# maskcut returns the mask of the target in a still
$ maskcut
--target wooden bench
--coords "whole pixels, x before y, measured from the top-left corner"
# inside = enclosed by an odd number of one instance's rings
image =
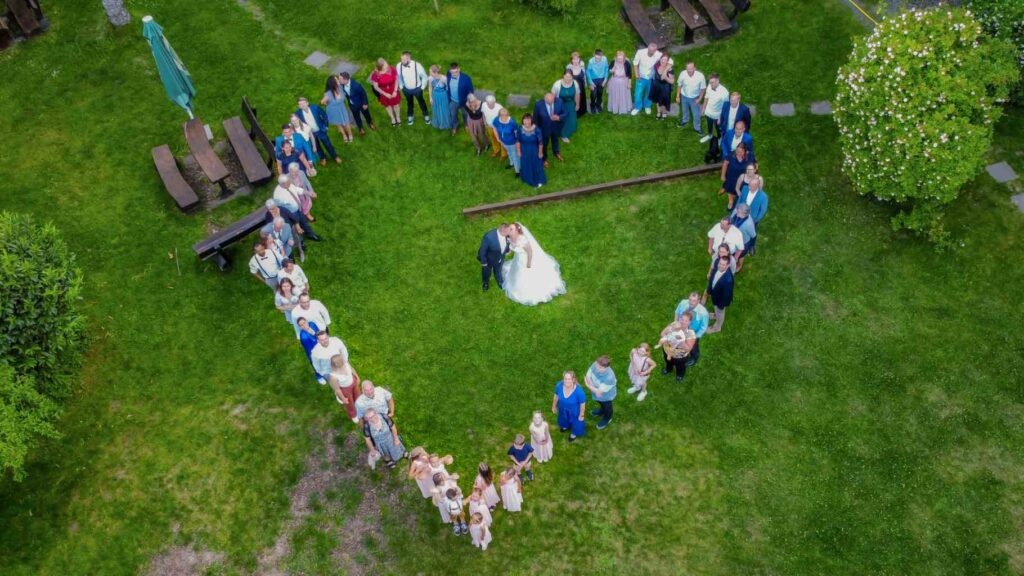
[[[268,181],[272,176],[271,172],[242,123],[241,119],[236,116],[224,121],[223,126],[233,149],[242,167],[249,184],[258,185]]]
[[[180,210],[188,212],[194,209],[199,205],[200,201],[194,190],[184,179],[179,169],[175,158],[168,145],[163,145],[152,148],[151,152],[156,169],[162,180],[165,188],[168,193],[176,202]]]
[[[6,0],[6,6],[21,30],[26,37],[41,31],[41,25],[39,21],[27,0]]]
[[[712,35],[717,38],[730,34],[734,31],[734,27],[731,21],[717,0],[699,0],[712,23]]]
[[[257,110],[251,106],[247,98],[243,96],[241,100],[242,112],[249,125],[249,135],[252,140],[262,145],[268,156],[267,165],[269,167],[273,166],[276,158],[276,151],[273,143],[263,130],[258,121],[257,116]]]
[[[664,38],[661,33],[656,30],[644,7],[639,0],[623,0],[624,12],[627,19],[640,36],[645,45],[654,43],[660,46],[667,46],[669,43],[668,39]]]
[[[184,124],[185,139],[194,157],[204,173],[210,181],[219,185],[223,194],[227,195],[229,191],[225,181],[229,174],[228,170],[212,148],[207,138],[204,126],[201,120],[193,118]]]
[[[731,0],[734,9],[733,11],[732,18],[735,18],[738,13],[742,12],[746,12],[750,8],[751,0]]]
[[[205,260],[212,259],[221,271],[227,271],[231,266],[231,262],[225,250],[229,246],[241,240],[253,232],[263,227],[265,223],[267,211],[265,207],[260,207],[241,219],[201,241],[194,244],[193,249],[200,259]]]
[[[14,40],[12,32],[2,17],[0,17],[0,51],[10,47]]]
[[[692,6],[688,0],[663,0],[663,5],[669,4],[682,19],[685,25],[686,29],[684,33],[684,44],[692,43],[694,38],[694,32],[709,25],[709,21],[705,18]]]

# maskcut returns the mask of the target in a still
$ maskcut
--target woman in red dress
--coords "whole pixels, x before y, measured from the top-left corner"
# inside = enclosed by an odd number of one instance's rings
[[[379,101],[387,112],[393,127],[400,125],[400,111],[401,97],[399,93],[397,71],[390,66],[384,59],[380,58],[377,62],[376,70],[370,75],[370,81]]]

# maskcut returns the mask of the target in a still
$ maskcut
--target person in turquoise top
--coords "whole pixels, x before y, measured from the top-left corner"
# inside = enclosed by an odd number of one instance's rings
[[[537,189],[547,183],[543,157],[543,139],[540,129],[534,125],[532,114],[525,114],[522,119],[522,125],[520,132],[518,153],[520,157],[520,179],[526,184]]]
[[[563,379],[557,382],[554,389],[554,396],[552,408],[552,412],[558,415],[557,420],[559,427],[562,432],[570,431],[569,442],[573,442],[577,438],[585,435],[586,431],[585,424],[585,412],[586,394],[578,384],[575,372],[568,371],[563,374]]]
[[[613,404],[617,391],[617,381],[614,373],[610,366],[610,357],[601,355],[589,368],[585,378],[585,384],[591,391],[593,400],[599,404],[598,408],[592,411],[590,415],[603,417],[596,426],[600,430],[604,429],[611,422],[613,413]]]
[[[562,117],[561,137],[562,141],[568,143],[571,136],[576,132],[577,126],[577,109],[579,104],[580,94],[580,90],[570,71],[567,70],[564,74],[562,79],[556,82],[553,86],[551,91],[563,102],[565,113]]]
[[[588,62],[586,72],[587,80],[591,91],[590,98],[590,113],[599,113],[603,111],[603,95],[604,87],[608,79],[609,69],[608,59],[603,55],[602,50],[596,49],[593,57]]]
[[[429,78],[428,85],[430,89],[429,96],[430,96],[432,112],[432,126],[437,129],[444,130],[450,130],[452,126],[450,110],[450,97],[448,89],[448,85],[446,77],[439,72],[440,68],[436,64],[429,67]]]
[[[517,178],[520,174],[520,158],[518,150],[519,135],[519,128],[515,120],[510,117],[508,110],[503,108],[500,112],[498,117],[493,120],[493,126],[501,143],[506,150],[508,155],[510,164],[509,167],[514,167]]]

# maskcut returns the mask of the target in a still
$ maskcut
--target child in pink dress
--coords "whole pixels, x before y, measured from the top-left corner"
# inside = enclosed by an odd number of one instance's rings
[[[489,466],[485,463],[480,463],[478,469],[478,473],[473,486],[481,489],[487,507],[492,511],[496,509],[497,504],[501,501],[499,497],[493,481],[493,473]]]
[[[630,394],[640,392],[637,396],[637,401],[643,401],[647,395],[647,382],[650,375],[656,367],[656,363],[651,357],[651,348],[648,343],[643,343],[631,351],[628,372],[629,377],[633,386],[626,391]]]
[[[553,442],[550,435],[548,424],[540,411],[534,412],[532,421],[529,428],[531,439],[531,443],[534,448],[534,458],[541,463],[549,461],[553,455]]]
[[[434,485],[430,472],[429,457],[423,447],[415,447],[410,453],[410,464],[408,474],[409,479],[415,480],[424,498],[431,498],[431,490]]]
[[[446,477],[440,472],[434,474],[432,478],[434,486],[431,491],[432,500],[434,504],[438,509],[443,523],[448,524],[453,523],[447,503],[447,493],[449,489],[454,489],[460,498],[463,497],[458,487],[453,476]]]
[[[514,467],[505,471],[501,476],[501,492],[504,509],[509,512],[517,512],[521,511],[521,505],[523,501],[521,480],[517,471]]]
[[[481,515],[488,526],[492,523],[492,517],[491,512],[487,505],[482,492],[478,487],[474,487],[472,492],[467,501],[468,505],[468,511],[470,516],[477,514]]]
[[[471,515],[469,526],[469,530],[472,540],[473,545],[485,551],[492,539],[488,524],[483,518],[480,513]]]

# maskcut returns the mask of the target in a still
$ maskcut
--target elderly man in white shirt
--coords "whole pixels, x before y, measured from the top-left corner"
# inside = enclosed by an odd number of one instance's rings
[[[385,415],[389,418],[394,419],[394,402],[392,394],[387,389],[377,386],[370,380],[364,380],[361,385],[362,393],[355,402],[356,417],[361,421],[368,409],[372,409],[380,415]]]
[[[430,116],[423,95],[423,91],[427,85],[427,75],[422,65],[411,58],[411,53],[407,51],[402,53],[400,62],[398,66],[398,78],[399,86],[405,96],[407,107],[407,125],[414,125],[414,99],[418,102],[425,123],[430,125]]]
[[[726,104],[730,99],[730,94],[727,88],[719,83],[719,76],[717,73],[712,73],[709,77],[709,82],[704,94],[704,102],[702,108],[703,115],[706,119],[707,129],[707,134],[701,139],[701,143],[705,143],[713,137],[717,138],[721,138],[719,123],[721,115]]]
[[[655,43],[651,43],[646,47],[637,51],[632,62],[634,74],[634,109],[630,114],[636,116],[642,106],[646,114],[650,114],[652,102],[649,97],[651,84],[655,68],[662,55]]]
[[[744,244],[742,232],[737,227],[732,225],[729,217],[726,216],[708,232],[708,253],[713,259],[719,246],[723,243],[727,244],[730,250],[730,253],[734,255],[739,251],[744,250]]]
[[[294,294],[308,294],[309,288],[309,284],[308,279],[301,267],[292,260],[286,258],[282,263],[282,267],[278,274],[278,278],[279,282],[286,278],[292,282]]]
[[[687,62],[685,69],[677,78],[678,94],[678,100],[680,104],[680,116],[679,127],[685,127],[690,121],[691,116],[694,131],[703,135],[701,128],[701,109],[707,83],[704,74],[696,69],[694,62]]]
[[[348,362],[349,357],[347,348],[340,338],[329,336],[325,330],[320,330],[317,335],[318,343],[313,347],[310,358],[314,369],[317,374],[317,380],[320,385],[326,385],[331,369],[331,360],[334,356],[338,355],[342,356],[343,361]]]
[[[481,108],[484,118],[485,125],[490,139],[492,151],[491,157],[498,157],[500,154],[500,159],[503,160],[507,158],[507,152],[505,148],[501,143],[493,126],[493,122],[504,108],[500,103],[497,103],[494,95],[487,95]]]
[[[308,293],[302,293],[299,298],[299,305],[292,309],[292,321],[297,324],[299,318],[305,318],[309,321],[314,323],[322,330],[327,331],[331,323],[331,317],[327,309],[319,300],[310,299]]]
[[[299,187],[291,183],[291,177],[283,174],[278,177],[278,183],[273,192],[272,197],[275,203],[280,207],[292,213],[301,213],[300,206],[299,197],[304,191]]]

